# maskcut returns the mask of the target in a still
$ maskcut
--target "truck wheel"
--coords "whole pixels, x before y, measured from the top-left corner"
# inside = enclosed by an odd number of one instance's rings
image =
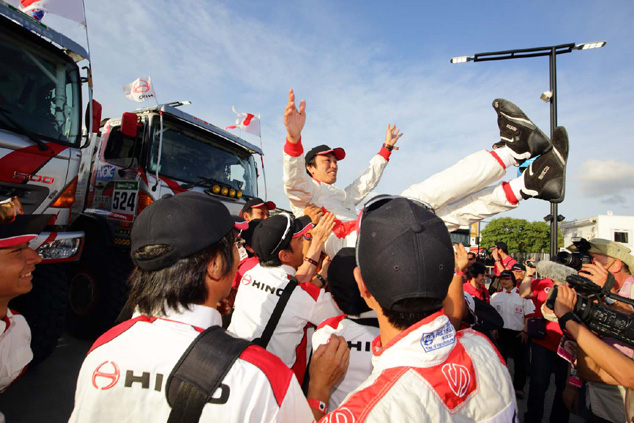
[[[53,352],[63,331],[66,317],[68,302],[68,278],[65,264],[41,264],[36,266],[33,279],[33,288],[30,293],[13,299],[9,306],[23,314],[29,325],[32,336],[31,347],[35,358],[30,364],[31,367],[41,362]]]
[[[81,260],[73,267],[72,276],[69,286],[68,329],[75,336],[86,339],[95,338],[114,326],[117,317],[126,301],[128,292],[127,279],[132,269],[132,264],[127,252],[111,247],[88,247],[84,250]]]

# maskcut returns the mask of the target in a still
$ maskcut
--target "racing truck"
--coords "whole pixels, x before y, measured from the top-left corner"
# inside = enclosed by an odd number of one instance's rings
[[[86,91],[90,92],[90,66],[79,68],[80,62],[87,62],[88,55],[85,49],[70,39],[38,22],[0,0],[0,119],[0,201],[17,195],[26,214],[50,214],[47,230],[29,244],[43,257],[43,263],[37,266],[31,292],[12,301],[10,307],[22,313],[28,321],[32,334],[33,363],[37,363],[50,354],[62,332],[67,311],[67,293],[69,280],[65,263],[77,260],[80,256],[83,244],[83,232],[70,230],[82,144],[87,146],[90,129],[84,131],[82,121],[82,85],[86,84]],[[100,105],[90,99],[86,120],[86,126],[98,128],[100,120]]]
[[[205,121],[182,111],[180,107],[187,102],[175,102],[124,113],[121,118],[103,120],[99,137],[94,137],[94,145],[86,150],[81,167],[88,173],[85,177],[80,171],[76,205],[85,200],[84,210],[73,223],[72,229],[84,232],[86,241],[81,260],[73,266],[69,292],[70,311],[68,328],[77,336],[94,337],[113,325],[127,298],[127,279],[132,269],[130,254],[130,234],[136,216],[156,200],[190,190],[198,191],[221,200],[234,215],[238,215],[246,200],[257,196],[258,184],[258,172],[256,156],[264,154],[260,148]]]

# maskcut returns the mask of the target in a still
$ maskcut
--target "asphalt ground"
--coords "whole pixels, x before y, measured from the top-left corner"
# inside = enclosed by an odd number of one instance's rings
[[[39,365],[33,368],[29,368],[25,375],[0,396],[0,412],[4,413],[6,423],[64,423],[68,421],[73,408],[76,379],[85,356],[93,342],[78,339],[64,333],[57,347],[49,358]],[[554,381],[552,379],[545,403],[544,421],[548,420],[554,392]],[[526,409],[526,399],[518,400],[519,415],[521,420]],[[570,423],[580,423],[584,421],[580,416],[571,415]],[[528,385],[530,379],[524,391],[528,394]],[[512,372],[513,362],[510,366]]]

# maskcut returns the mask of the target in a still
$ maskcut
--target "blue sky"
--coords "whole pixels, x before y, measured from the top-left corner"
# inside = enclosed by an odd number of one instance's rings
[[[186,111],[222,127],[234,123],[233,104],[239,112],[261,113],[269,198],[285,208],[288,203],[281,188],[281,159],[285,133],[282,118],[289,87],[307,101],[307,122],[303,136],[305,147],[324,143],[344,147],[349,155],[340,164],[339,185],[344,186],[361,172],[382,144],[387,123],[395,123],[405,133],[376,191],[380,193],[397,193],[456,162],[469,153],[490,147],[499,137],[491,101],[499,96],[517,103],[548,135],[549,131],[549,106],[538,98],[549,86],[548,58],[540,58],[450,65],[449,58],[481,52],[606,40],[608,44],[600,50],[579,51],[557,56],[559,124],[567,127],[571,143],[565,200],[558,209],[569,220],[607,213],[632,214],[634,166],[630,164],[634,133],[628,124],[634,119],[631,44],[634,39],[634,2],[628,1],[426,1],[300,1],[183,1],[85,0],[95,85],[95,97],[104,107],[104,116],[115,117],[140,105],[124,98],[121,87],[140,76],[151,75],[159,101],[192,100]],[[540,220],[549,212],[549,204],[531,199],[503,216]],[[81,36],[81,32],[56,17],[45,17],[45,23],[61,25]],[[243,138],[258,144],[259,140],[246,133]],[[504,180],[516,177],[513,168]]]

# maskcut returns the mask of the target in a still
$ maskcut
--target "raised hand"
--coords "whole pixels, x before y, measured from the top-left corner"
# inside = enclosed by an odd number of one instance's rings
[[[289,142],[296,143],[301,139],[301,132],[304,126],[306,118],[305,110],[306,104],[305,100],[301,100],[298,111],[295,102],[295,96],[293,91],[291,88],[289,91],[288,103],[285,110],[284,117],[284,122],[287,132]]]
[[[388,124],[387,127],[386,135],[385,140],[385,144],[394,147],[391,149],[396,150],[400,149],[399,148],[394,146],[398,139],[402,137],[404,133],[400,133],[398,127],[397,129],[396,125],[392,125]]]

